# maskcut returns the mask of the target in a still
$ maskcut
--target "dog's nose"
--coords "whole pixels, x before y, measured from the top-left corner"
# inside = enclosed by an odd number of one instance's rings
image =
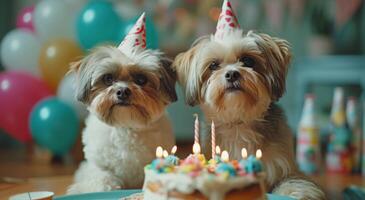
[[[239,72],[234,70],[229,70],[231,71],[226,72],[225,77],[228,82],[233,82],[239,79],[240,78],[240,74]]]
[[[130,89],[126,87],[122,88],[121,88],[117,91],[116,95],[117,93],[117,98],[120,100],[124,100],[128,99],[128,98],[131,94],[132,93]]]

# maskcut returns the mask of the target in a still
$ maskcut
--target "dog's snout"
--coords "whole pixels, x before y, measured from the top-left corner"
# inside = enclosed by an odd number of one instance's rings
[[[234,70],[229,70],[231,71],[226,72],[225,77],[228,82],[232,82],[236,81],[240,78],[240,74],[239,72]]]
[[[118,90],[116,94],[118,99],[121,100],[125,100],[129,98],[131,94],[132,93],[130,89],[126,87],[125,87],[118,89]]]

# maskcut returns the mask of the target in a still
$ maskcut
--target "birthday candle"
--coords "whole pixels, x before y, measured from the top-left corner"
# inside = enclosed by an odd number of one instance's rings
[[[229,155],[227,151],[225,149],[222,153],[221,158],[223,162],[228,162],[229,160]]]
[[[163,158],[169,157],[168,156],[168,152],[165,150],[163,150]]]
[[[215,150],[216,146],[215,139],[215,126],[214,121],[212,121],[211,128],[211,138],[212,148],[211,146],[212,150],[212,157],[214,160],[215,156],[215,152],[216,154]]]
[[[199,123],[198,114],[194,114],[195,118],[196,116],[194,127],[194,143],[199,143]]]
[[[218,146],[216,146],[215,151],[217,155],[220,155],[221,151],[220,147]]]
[[[261,149],[258,149],[256,152],[256,157],[257,159],[261,159],[262,155],[262,153]]]
[[[245,159],[247,158],[248,154],[246,148],[242,148],[241,153],[242,158]],[[261,150],[260,149],[260,151],[261,151]]]
[[[239,162],[239,167],[240,165],[241,170],[245,171],[246,163],[248,154],[246,148],[242,148],[241,150],[241,154],[242,158]]]
[[[156,157],[158,158],[162,158],[163,154],[163,148],[160,146],[159,145],[156,149]]]
[[[200,154],[201,150],[201,148],[199,144],[200,143],[194,143],[193,148],[193,152],[195,155]]]
[[[171,154],[166,157],[165,160],[165,161],[167,164],[175,166],[179,164],[179,159],[176,155],[175,157],[175,154],[177,150],[177,146],[175,144],[171,150]]]
[[[177,146],[175,144],[171,150],[171,154],[174,155],[175,154],[177,150]]]

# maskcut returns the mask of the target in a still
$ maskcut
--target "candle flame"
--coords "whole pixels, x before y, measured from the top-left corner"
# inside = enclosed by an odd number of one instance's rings
[[[201,148],[199,144],[200,143],[194,143],[193,148],[193,153],[195,154],[199,154],[201,152]]]
[[[247,158],[248,154],[246,148],[242,148],[241,153],[242,158],[245,159]]]
[[[222,151],[222,153],[221,158],[223,162],[228,162],[229,160],[229,155],[227,151],[226,150]]]
[[[259,149],[256,151],[256,155],[257,159],[260,159],[262,157],[262,153],[261,149]]]
[[[163,154],[163,148],[160,146],[159,145],[156,149],[156,157],[158,158],[162,158]]]
[[[168,153],[166,150],[163,150],[163,156],[164,158],[168,157],[169,154]]]
[[[171,150],[171,154],[175,155],[173,154],[175,154],[177,150],[177,146],[175,145],[174,145]]]
[[[219,146],[216,146],[215,151],[217,155],[221,154],[221,150]]]

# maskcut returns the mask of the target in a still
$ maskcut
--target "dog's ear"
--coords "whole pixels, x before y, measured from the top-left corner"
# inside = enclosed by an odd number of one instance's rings
[[[173,63],[173,68],[177,74],[177,79],[179,83],[184,91],[185,95],[185,100],[188,105],[193,106],[197,105],[200,101],[200,94],[201,82],[200,73],[197,71],[198,69],[196,58],[198,51],[202,44],[210,39],[206,36],[199,38],[194,42],[192,46],[188,51],[178,54],[175,59]]]
[[[279,49],[279,51],[274,53],[276,58],[278,61],[278,67],[280,67],[280,69],[277,74],[277,78],[279,81],[278,85],[274,88],[273,89],[273,99],[277,100],[282,97],[286,90],[286,78],[288,70],[292,56],[289,43],[285,40],[278,38],[273,37],[273,39]]]
[[[181,85],[185,95],[185,101],[188,105],[193,106],[197,104],[198,104],[199,99],[198,92],[199,88],[195,87],[192,87],[194,82],[193,77],[190,77],[191,71],[192,66],[192,61],[194,58],[195,49],[193,48],[186,52],[178,54],[175,59],[173,63],[173,67],[175,70],[177,75],[177,79],[180,85]]]
[[[273,101],[277,101],[285,92],[286,88],[286,78],[289,66],[291,59],[290,45],[287,41],[282,39],[270,36],[266,34],[260,34],[261,40],[256,41],[260,48],[263,52],[266,58],[266,64],[271,72],[274,78],[271,83],[271,96]]]
[[[169,102],[173,102],[177,101],[177,96],[175,88],[176,79],[176,75],[175,71],[171,68],[172,60],[171,60],[167,58],[162,58],[160,59],[161,65],[160,72],[161,76],[160,80],[161,84],[161,87],[162,91],[167,98]]]
[[[89,58],[89,56],[86,57],[78,61],[71,63],[70,70],[68,73],[75,73],[76,75],[75,83],[76,87],[76,93],[75,95],[78,101],[88,104],[89,102],[89,97],[91,90],[91,83],[92,77],[91,70],[87,70],[87,65]]]

